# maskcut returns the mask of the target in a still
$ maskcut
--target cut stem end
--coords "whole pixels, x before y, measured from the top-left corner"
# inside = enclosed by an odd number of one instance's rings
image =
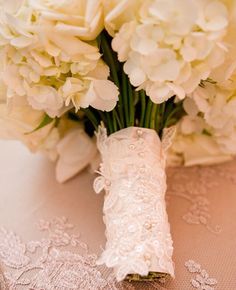
[[[150,273],[146,276],[142,276],[138,274],[130,274],[126,276],[125,280],[129,282],[152,282],[156,281],[165,282],[170,279],[170,274],[158,272],[148,272]]]

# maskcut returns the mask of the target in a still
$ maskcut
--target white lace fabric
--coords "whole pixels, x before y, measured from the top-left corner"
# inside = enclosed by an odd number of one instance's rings
[[[96,265],[97,257],[96,255],[88,253],[87,245],[79,240],[77,235],[69,233],[73,229],[73,225],[69,223],[65,217],[60,218],[55,218],[50,221],[40,220],[38,224],[38,230],[43,231],[47,233],[46,237],[36,241],[31,241],[24,243],[19,236],[14,233],[3,228],[0,231],[0,254],[1,262],[11,271],[5,271],[0,277],[0,290],[7,289],[12,290],[21,288],[39,290],[45,289],[50,290],[56,289],[60,290],[81,289],[120,289],[112,275],[102,276],[101,271]],[[65,250],[69,246],[73,251]]]
[[[104,199],[102,195],[95,195],[91,185],[95,176],[86,171],[70,182],[64,185],[59,185],[54,178],[53,165],[40,156],[35,156],[28,153],[25,148],[17,143],[0,142],[0,242],[0,290],[70,290],[74,289],[135,290],[151,290],[156,289],[179,290],[203,289],[208,290],[235,290],[236,280],[236,257],[235,253],[236,235],[235,205],[236,201],[236,161],[209,167],[171,168],[167,170],[167,183],[168,187],[166,196],[167,208],[174,245],[175,278],[165,283],[117,283],[115,277],[106,266],[96,266],[96,261],[103,250],[105,244],[104,227],[102,216]],[[65,215],[68,219],[61,217]]]
[[[114,268],[115,275],[118,281],[122,280],[129,274],[137,274],[145,276],[150,272],[156,272],[167,273],[174,277],[174,271],[172,259],[172,255],[173,249],[172,242],[166,209],[165,199],[166,185],[165,151],[159,138],[154,130],[134,127],[130,127],[114,133],[107,137],[105,128],[100,128],[97,137],[97,142],[102,158],[102,163],[100,167],[100,177],[95,178],[94,189],[98,193],[104,188],[106,192],[103,210],[107,241],[105,250],[98,261],[99,264],[104,264],[108,267]]]

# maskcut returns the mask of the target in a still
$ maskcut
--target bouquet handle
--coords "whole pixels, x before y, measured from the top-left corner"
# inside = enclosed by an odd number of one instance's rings
[[[166,174],[165,170],[166,160],[166,151],[171,143],[174,132],[174,128],[164,131],[162,143],[156,132],[151,129],[132,127],[125,128],[112,134],[108,137],[105,128],[100,127],[97,137],[97,144],[102,157],[102,161],[99,172],[100,176],[95,179],[94,184],[94,189],[98,193],[105,189],[105,198],[103,210],[107,241],[105,250],[98,261],[98,264],[103,264],[114,269],[117,280],[120,281],[124,279],[135,280],[149,280],[161,278],[165,276],[174,276],[174,271],[172,259],[172,255],[173,249],[165,203],[166,181]]]

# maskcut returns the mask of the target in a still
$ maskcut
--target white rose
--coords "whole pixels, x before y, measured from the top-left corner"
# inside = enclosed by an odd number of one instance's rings
[[[59,182],[64,182],[72,177],[87,166],[94,159],[97,154],[96,143],[86,134],[82,128],[77,128],[67,133],[63,139],[58,143],[57,148],[58,153],[59,157],[56,168],[56,177]]]

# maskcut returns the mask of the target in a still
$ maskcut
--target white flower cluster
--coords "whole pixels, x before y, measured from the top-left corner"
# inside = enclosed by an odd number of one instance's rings
[[[54,160],[59,158],[57,174],[60,181],[65,180],[85,166],[95,155],[94,143],[85,133],[82,128],[83,124],[73,122],[67,118],[65,113],[72,109],[77,112],[82,108],[92,107],[104,111],[112,111],[117,104],[119,91],[115,84],[108,79],[110,72],[108,67],[102,60],[96,39],[104,27],[113,38],[112,47],[118,54],[119,61],[124,62],[124,71],[128,74],[131,84],[139,90],[143,88],[154,103],[162,103],[174,95],[179,99],[185,99],[184,104],[187,115],[180,123],[177,140],[172,148],[175,156],[184,152],[186,164],[196,163],[191,156],[186,158],[188,153],[197,152],[201,155],[203,151],[224,159],[236,152],[234,144],[236,140],[235,116],[236,102],[235,46],[236,8],[235,1],[227,0],[62,0],[0,0],[0,137],[20,139],[33,151],[40,150],[45,152]],[[43,121],[46,116],[50,121],[39,129],[35,130]],[[51,120],[56,117],[60,119],[59,126],[56,120]],[[76,149],[78,158],[70,157],[76,155]]]
[[[56,121],[52,121],[39,129],[35,130],[44,118],[45,115],[43,111],[36,110],[31,107],[25,98],[19,96],[10,98],[6,106],[6,100],[4,100],[4,92],[5,86],[0,86],[0,137],[3,139],[14,139],[19,140],[23,143],[33,152],[39,151],[45,154],[53,161],[57,160],[56,173],[57,180],[60,182],[64,182],[73,176],[93,161],[96,156],[97,151],[95,143],[84,131],[82,124],[72,121],[65,117],[60,118],[60,123],[56,126]]]
[[[230,1],[226,2],[230,8],[230,20],[228,32],[225,38],[228,44],[228,52],[225,60],[223,64],[217,68],[213,70],[208,80],[201,82],[200,86],[184,100],[184,108],[187,114],[180,122],[178,128],[178,132],[173,145],[169,153],[169,163],[171,164],[184,162],[185,165],[206,164],[216,163],[232,159],[236,154],[236,63],[236,45],[235,41],[236,13],[236,3]]]
[[[113,109],[118,99],[118,88],[108,79],[109,69],[102,60],[95,39],[103,28],[103,22],[101,1],[93,0],[66,0],[62,1],[50,0],[0,0],[0,76],[1,82],[0,105],[0,136],[4,138],[19,139],[33,151],[44,151],[53,161],[59,158],[57,168],[57,179],[62,182],[72,176],[85,166],[93,159],[96,152],[95,144],[83,131],[82,126],[67,119],[62,114],[74,107],[77,112],[81,108],[93,107],[100,110],[109,111]],[[45,117],[45,112],[50,118],[61,117],[58,126],[54,120],[42,128],[35,130]]]
[[[213,68],[217,67],[223,62],[227,49],[222,40],[228,25],[228,10],[223,1],[217,0],[158,0],[136,1],[114,1],[104,1],[111,2],[107,7],[105,20],[105,24],[107,28],[114,36],[112,44],[113,49],[118,52],[118,57],[120,61],[125,62],[124,66],[124,70],[128,75],[132,85],[141,89],[145,89],[148,96],[156,103],[162,103],[175,94],[180,100],[194,91],[201,81],[208,78]]]
[[[183,157],[185,165],[204,164],[216,163],[220,161],[224,161],[229,159],[236,155],[236,85],[234,90],[229,90],[216,84],[211,84],[209,83],[197,89],[190,97],[185,99],[184,106],[188,115],[181,120],[179,127],[179,132],[171,150]]]
[[[1,56],[3,64],[1,70],[2,78],[7,87],[7,97],[19,96],[24,97],[35,110],[42,110],[52,117],[59,116],[73,104],[77,111],[80,107],[85,108],[90,105],[97,109],[108,111],[113,109],[118,99],[118,90],[114,84],[108,80],[109,69],[102,60],[95,41],[88,43],[80,39],[94,39],[101,30],[103,21],[101,17],[102,13],[101,6],[98,1],[59,1],[33,0],[23,1],[9,0],[2,3],[3,7],[0,16],[0,34]]]

